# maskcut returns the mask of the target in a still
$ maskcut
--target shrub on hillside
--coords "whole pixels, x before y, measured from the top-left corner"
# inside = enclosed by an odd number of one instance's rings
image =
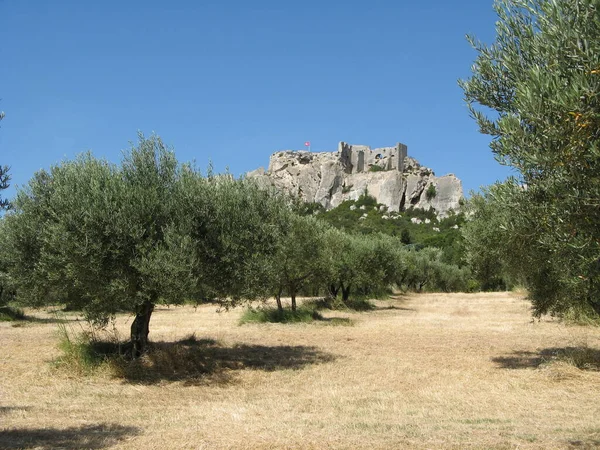
[[[428,201],[430,201],[434,198],[436,197],[437,193],[435,185],[431,184],[430,184],[427,189],[426,192],[426,197]]]

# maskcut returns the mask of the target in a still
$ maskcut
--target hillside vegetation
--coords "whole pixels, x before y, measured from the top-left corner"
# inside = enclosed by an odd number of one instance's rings
[[[297,209],[304,214],[313,214],[335,227],[346,232],[365,235],[380,233],[398,238],[405,244],[417,249],[428,247],[434,247],[443,250],[443,261],[461,267],[465,265],[463,238],[460,229],[465,222],[465,215],[462,211],[451,212],[449,216],[439,219],[436,211],[410,208],[400,212],[389,212],[385,205],[379,203],[366,192],[356,200],[345,201],[337,207],[327,211],[319,204],[303,204]]]

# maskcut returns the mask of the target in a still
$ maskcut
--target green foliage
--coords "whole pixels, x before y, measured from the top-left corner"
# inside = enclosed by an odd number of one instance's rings
[[[478,54],[471,79],[461,82],[467,100],[482,132],[493,136],[491,148],[499,162],[517,169],[518,177],[491,189],[484,197],[491,205],[481,206],[501,215],[493,221],[502,231],[503,240],[494,239],[483,224],[474,225],[468,241],[475,242],[471,257],[480,260],[480,276],[493,257],[480,254],[486,239],[493,244],[489,251],[503,256],[502,269],[507,270],[512,265],[524,277],[537,314],[549,313],[566,314],[572,309],[594,314],[600,314],[600,191],[600,151],[598,130],[600,123],[600,103],[598,95],[600,83],[600,25],[597,2],[589,0],[552,1],[548,0],[498,0],[495,5],[499,17],[495,44],[487,46],[470,39]],[[491,109],[494,113],[491,118],[474,108],[475,103]],[[473,237],[477,227],[482,228],[486,236],[479,241]],[[498,275],[489,269],[491,276]]]
[[[88,375],[94,372],[100,367],[104,365],[108,365],[117,358],[124,358],[125,353],[121,343],[116,341],[104,342],[97,339],[92,332],[85,332],[77,333],[65,323],[59,323],[57,331],[59,338],[58,346],[61,352],[60,356],[55,361],[55,366],[72,374],[83,375]]]
[[[326,235],[326,247],[328,251],[328,263],[326,264],[325,281],[331,296],[335,298],[339,292],[342,296],[342,302],[349,307],[350,295],[375,295],[388,287],[394,282],[395,274],[402,262],[396,258],[396,248],[400,245],[398,240],[389,236],[379,235],[366,236],[356,235],[350,235],[335,229],[329,229]]]
[[[501,192],[509,187],[498,184],[482,190],[482,194],[474,194],[468,202],[468,208],[470,212],[470,219],[463,227],[462,231],[466,245],[466,259],[480,285],[483,290],[505,290],[511,286],[513,277],[518,280],[523,268],[519,257],[513,258],[513,250],[519,242],[511,242],[514,236],[509,235],[506,228],[510,220],[510,215],[507,205],[502,202],[507,199]]]
[[[120,165],[97,159],[88,153],[36,173],[27,186],[19,190],[12,210],[0,220],[0,304],[14,300],[25,305],[63,304],[69,309],[81,310],[94,325],[106,326],[118,311],[135,315],[131,328],[130,354],[137,359],[147,348],[150,317],[156,305],[211,301],[230,307],[247,300],[275,296],[278,304],[277,313],[259,312],[270,321],[298,321],[307,316],[307,308],[297,308],[296,297],[303,290],[316,294],[326,289],[336,298],[338,290],[345,308],[364,310],[373,307],[366,299],[388,294],[391,287],[407,273],[405,285],[448,290],[458,288],[463,271],[447,269],[441,251],[425,250],[415,259],[414,270],[406,270],[411,257],[402,242],[421,239],[423,234],[409,219],[417,215],[445,229],[446,221],[438,222],[433,211],[412,211],[401,214],[390,213],[365,191],[356,201],[348,202],[330,215],[319,204],[301,205],[243,178],[238,180],[228,174],[203,176],[192,164],[179,164],[173,152],[156,136],[139,136],[138,143],[126,152]],[[70,364],[81,363],[83,368],[96,364],[103,351],[92,338],[80,343],[64,334],[63,350]],[[331,227],[322,217],[335,222],[336,215],[349,222],[354,235]],[[281,295],[291,296],[292,312],[283,310]],[[415,280],[418,270],[427,271],[426,279]],[[447,220],[459,224],[459,216]],[[312,319],[321,318],[313,309]]]
[[[296,213],[303,216],[310,215],[317,215],[326,211],[323,205],[317,202],[304,202],[300,200],[294,201],[293,209]]]
[[[438,248],[431,247],[419,248],[413,245],[405,246],[400,239],[387,235],[380,234],[362,235],[350,235],[335,229],[327,231],[326,240],[330,255],[326,283],[330,297],[327,301],[331,306],[340,305],[352,309],[360,309],[369,304],[360,304],[367,298],[389,295],[389,287],[393,285],[409,290],[420,291],[466,292],[477,288],[478,284],[473,282],[470,270],[466,267],[460,267],[446,260],[446,253]],[[341,300],[339,304],[337,298],[341,293]]]
[[[377,165],[370,165],[369,168],[369,172],[381,172],[386,170],[381,166]]]
[[[283,244],[296,217],[285,200],[271,191],[263,190],[249,180],[236,180],[229,176],[218,176],[205,179],[193,174],[185,185],[186,200],[180,220],[191,237],[198,267],[194,272],[198,280],[198,291],[195,298],[206,299],[217,299],[222,303],[233,305],[241,299],[263,298],[274,294],[271,285],[274,270],[279,266],[276,255],[281,256]],[[314,220],[309,217],[300,219],[308,222],[310,227]]]
[[[426,197],[428,201],[430,201],[434,198],[436,197],[437,193],[435,185],[431,184],[430,184],[427,189],[426,192]]]
[[[402,243],[406,245],[408,245],[412,243],[412,239],[409,230],[405,228],[401,232],[400,238]]]
[[[327,249],[325,242],[326,224],[311,216],[300,216],[293,214],[287,216],[279,225],[280,234],[276,242],[276,250],[270,255],[263,255],[270,270],[270,278],[268,284],[272,292],[278,299],[284,291],[292,297],[292,309],[296,310],[296,295],[304,285],[317,282],[326,269],[324,253]]]
[[[10,263],[7,252],[8,246],[7,240],[8,236],[5,230],[5,221],[0,217],[0,307],[5,306],[10,302],[14,300],[15,294],[14,285],[9,270]]]
[[[464,240],[460,230],[452,228],[448,228],[432,235],[422,238],[421,244],[425,247],[431,247],[443,250],[442,259],[446,263],[462,267],[466,265]]]
[[[421,250],[409,249],[402,252],[401,257],[404,262],[402,269],[397,273],[396,284],[400,287],[418,292],[425,291],[436,292],[434,291],[451,292],[466,292],[476,288],[471,281],[471,274],[468,268],[460,268],[455,265],[443,262],[443,253],[440,249],[429,247]]]
[[[156,137],[146,139],[140,136],[139,146],[126,153],[121,168],[86,154],[36,174],[26,189],[20,190],[15,201],[15,212],[5,217],[11,266],[19,302],[35,305],[63,303],[72,308],[84,311],[88,318],[98,323],[104,323],[118,311],[135,311],[143,302],[180,303],[188,296],[193,283],[192,259],[189,253],[189,237],[180,233],[176,221],[181,191],[178,187],[181,170],[172,152]]]
[[[230,175],[204,177],[192,166],[179,164],[171,150],[156,136],[147,139],[140,135],[138,145],[126,152],[121,167],[99,160],[88,154],[37,173],[26,188],[19,191],[15,203],[15,209],[0,221],[0,283],[16,293],[19,303],[35,306],[61,303],[72,309],[82,310],[88,319],[102,326],[120,310],[136,314],[131,340],[147,337],[149,319],[155,304],[179,304],[191,300],[218,299],[229,306],[242,298],[254,298],[268,295],[275,253],[280,249],[280,237],[292,221],[287,218],[291,211],[287,202],[272,192],[260,189],[251,181],[234,179]]]
[[[324,318],[318,311],[315,305],[302,305],[295,310],[274,308],[250,308],[245,311],[242,316],[239,323],[241,325],[252,323],[282,323],[286,324],[305,323],[311,323],[315,322],[326,325],[335,326],[351,326],[355,324],[351,319],[340,317]]]
[[[459,229],[454,227],[461,227],[465,221],[464,213],[452,214],[446,218],[439,220],[433,210],[411,209],[398,213],[388,211],[371,196],[364,195],[355,201],[346,201],[337,207],[325,212],[318,214],[318,216],[336,228],[352,234],[370,235],[379,233],[400,238],[403,244],[413,244],[419,247],[431,246],[441,248],[444,252],[444,261],[461,267],[465,264],[463,239]],[[412,223],[413,218],[417,219],[423,223]],[[435,231],[434,227],[439,229],[439,232]]]

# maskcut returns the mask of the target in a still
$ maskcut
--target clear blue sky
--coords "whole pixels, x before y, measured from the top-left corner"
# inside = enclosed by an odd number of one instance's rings
[[[508,171],[493,160],[486,137],[480,135],[465,106],[457,79],[469,76],[475,53],[463,37],[470,32],[486,42],[493,41],[495,17],[491,0],[432,1],[370,0],[256,0],[90,1],[0,0],[0,109],[7,114],[0,127],[0,164],[12,166],[13,185],[24,185],[35,171],[87,150],[116,163],[139,129],[147,135],[154,131],[173,147],[180,161],[196,160],[202,168],[212,159],[217,172],[228,168],[237,175],[267,164],[270,154],[277,150],[304,149],[304,141],[312,141],[312,151],[335,151],[339,140],[376,147],[407,143],[409,154],[441,175],[452,172],[463,180],[465,192],[507,177]]]

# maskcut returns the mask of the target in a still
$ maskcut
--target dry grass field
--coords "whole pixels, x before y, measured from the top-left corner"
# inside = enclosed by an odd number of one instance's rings
[[[15,328],[11,323],[0,323],[0,448],[245,449],[403,448],[460,449],[509,448],[532,449],[600,447],[600,371],[584,364],[600,360],[600,329],[565,325],[549,319],[532,321],[528,303],[514,294],[430,294],[405,296],[377,303],[377,310],[361,313],[327,312],[326,317],[351,317],[354,326],[332,326],[325,323],[289,325],[273,324],[237,325],[242,310],[217,313],[214,306],[158,309],[151,321],[151,338],[158,350],[144,362],[148,371],[143,379],[106,368],[85,376],[56,367],[58,332],[51,314],[27,311],[41,319]],[[123,315],[116,326],[125,336],[129,319]],[[70,329],[81,328],[71,315]]]

